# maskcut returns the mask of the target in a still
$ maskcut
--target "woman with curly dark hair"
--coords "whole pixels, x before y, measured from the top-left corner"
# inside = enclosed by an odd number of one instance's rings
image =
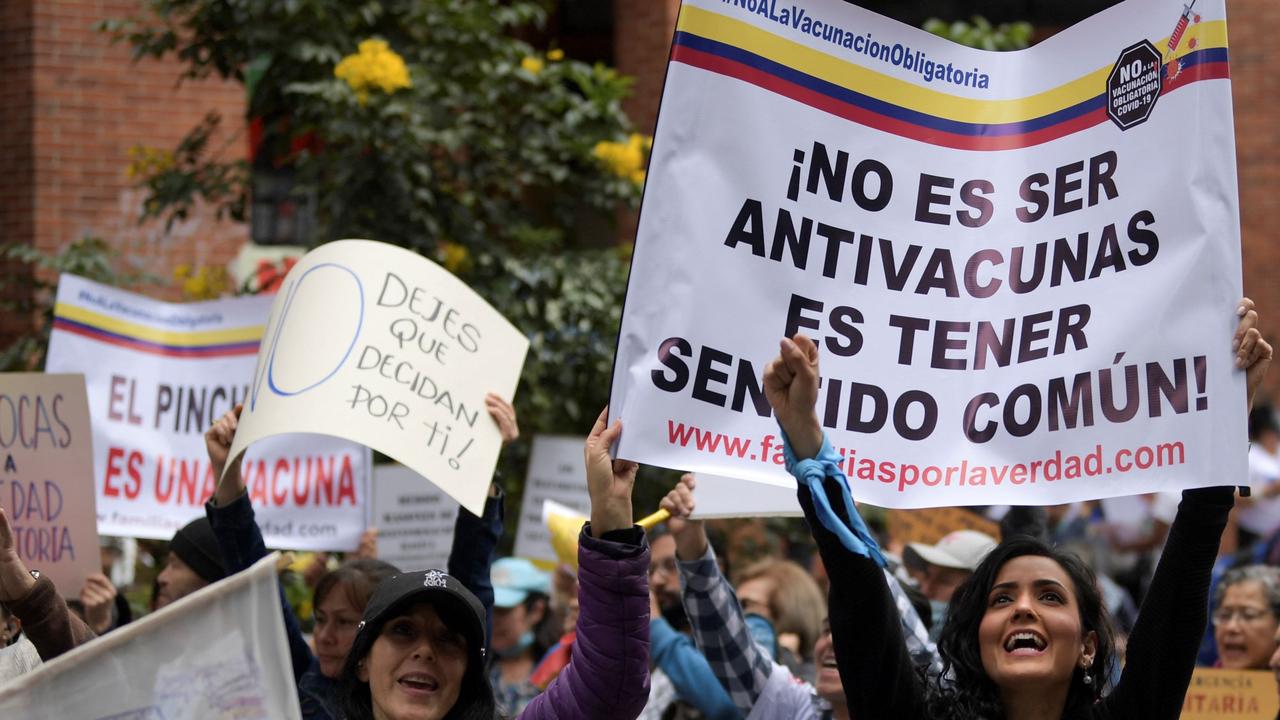
[[[945,667],[941,677],[923,677],[914,669],[898,626],[895,606],[881,570],[885,559],[854,507],[840,457],[828,444],[814,409],[818,391],[818,351],[812,340],[799,335],[781,342],[781,354],[766,367],[764,389],[784,434],[787,467],[800,482],[798,496],[830,577],[830,621],[839,672],[852,718],[881,720],[946,720],[1175,719],[1179,716],[1207,619],[1210,572],[1234,497],[1234,487],[1186,490],[1146,600],[1129,640],[1126,666],[1115,688],[1104,698],[1101,689],[1112,661],[1111,633],[1092,574],[1076,559],[1028,538],[1009,538],[990,553],[953,597],[939,647]],[[1270,364],[1273,349],[1260,337],[1252,301],[1244,299],[1234,340],[1238,367],[1245,369],[1250,403]]]
[[[1073,653],[1058,654],[1054,660],[1065,665],[1059,672],[1070,676],[1061,717],[1076,717],[1098,701],[1115,659],[1113,633],[1093,571],[1074,554],[1057,551],[1036,538],[1015,536],[998,545],[953,596],[945,628],[939,640],[939,650],[954,681],[930,693],[928,712],[929,717],[1004,718],[999,685],[1006,675],[1018,685],[1018,658],[1034,657],[1039,650],[1065,648],[1074,652],[1077,638],[1081,647],[1079,662],[1066,665]],[[1041,624],[1020,621],[1021,610],[1009,581],[1021,569],[1028,568],[1039,583]],[[1006,642],[1013,645],[1009,663],[1003,663]],[[1028,691],[1041,691],[1033,681],[1023,685]],[[986,642],[986,633],[999,642]],[[1067,582],[1056,575],[1064,571]]]

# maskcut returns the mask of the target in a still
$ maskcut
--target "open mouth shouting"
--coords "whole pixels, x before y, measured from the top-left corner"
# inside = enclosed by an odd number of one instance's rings
[[[426,697],[436,693],[439,689],[439,681],[433,676],[427,673],[413,672],[401,676],[397,680],[398,686],[409,695],[413,696]]]
[[[1040,633],[1030,630],[1020,630],[1009,634],[1003,642],[1003,647],[1006,652],[1015,656],[1031,656],[1043,654],[1047,647],[1047,641]]]

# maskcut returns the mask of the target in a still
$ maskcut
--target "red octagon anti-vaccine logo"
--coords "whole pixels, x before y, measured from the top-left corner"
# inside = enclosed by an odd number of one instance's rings
[[[1106,105],[1108,117],[1123,131],[1147,121],[1161,92],[1162,83],[1160,54],[1150,42],[1144,40],[1125,49],[1108,75]]]

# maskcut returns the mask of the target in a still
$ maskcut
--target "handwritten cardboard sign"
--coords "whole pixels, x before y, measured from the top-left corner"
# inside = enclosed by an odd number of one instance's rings
[[[1208,668],[1196,668],[1185,700],[1181,720],[1274,720],[1280,707],[1280,697],[1277,693],[1277,682],[1274,674],[1266,671],[1242,671]]]
[[[101,571],[96,524],[93,475],[93,446],[84,376],[70,374],[0,373],[0,485],[0,507],[4,508],[13,525],[18,554],[27,566],[47,574],[64,595],[77,595],[87,575]]]
[[[453,533],[459,508],[458,503],[419,474],[401,465],[386,464],[374,466],[373,505],[370,522],[378,531],[378,557],[405,571],[436,568],[445,570],[452,547]]]
[[[437,264],[403,248],[366,240],[342,240],[321,246],[304,256],[291,270],[274,301],[232,453],[237,454],[256,441],[283,433],[305,432],[326,434],[357,441],[384,453],[427,478],[477,515],[481,513],[502,440],[496,425],[485,411],[484,397],[489,391],[509,399],[513,396],[528,346],[527,338],[476,293]]]
[[[910,510],[890,510],[887,515],[888,534],[892,539],[905,543],[915,542],[933,544],[951,532],[962,529],[979,531],[997,539],[1000,537],[999,524],[974,512],[961,507],[947,507]]]

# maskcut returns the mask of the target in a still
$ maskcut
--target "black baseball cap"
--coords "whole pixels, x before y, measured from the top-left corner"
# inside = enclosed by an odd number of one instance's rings
[[[446,606],[454,610],[450,615],[460,619],[466,627],[452,629],[461,631],[467,639],[469,649],[479,650],[468,654],[475,654],[481,661],[485,657],[486,619],[485,609],[479,599],[458,580],[442,570],[432,569],[396,574],[382,581],[378,584],[365,610],[362,620],[358,626],[356,644],[360,642],[360,635],[380,632],[383,624],[401,610],[417,602],[429,602],[437,607]]]

